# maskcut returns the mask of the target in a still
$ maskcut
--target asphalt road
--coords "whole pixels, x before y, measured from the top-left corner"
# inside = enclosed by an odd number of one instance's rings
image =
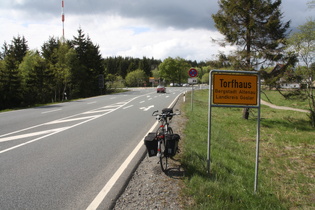
[[[156,121],[151,115],[153,111],[162,109],[169,106],[185,90],[185,88],[167,88],[167,94],[158,94],[153,88],[141,89],[134,89],[125,93],[96,97],[70,102],[10,112],[0,113],[0,209],[98,209],[104,209],[108,207],[123,185],[120,180],[126,180],[137,162],[143,154],[144,150],[142,139],[152,127]]]

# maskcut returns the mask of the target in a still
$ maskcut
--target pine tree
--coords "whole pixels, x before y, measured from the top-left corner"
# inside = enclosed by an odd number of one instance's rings
[[[282,53],[285,46],[285,39],[287,35],[287,31],[290,25],[290,21],[283,23],[281,20],[283,15],[280,10],[281,0],[276,0],[275,2],[271,2],[271,0],[220,0],[219,2],[220,10],[212,16],[215,22],[217,28],[225,37],[225,43],[238,46],[238,52],[243,62],[243,68],[247,70],[253,70],[258,65],[267,61],[277,61],[282,58]]]
[[[216,14],[212,15],[217,28],[225,37],[225,43],[238,46],[238,50],[237,53],[240,59],[240,67],[245,70],[253,70],[267,61],[275,62],[283,58],[283,54],[286,43],[285,42],[287,35],[287,31],[290,25],[290,21],[282,24],[282,14],[280,10],[281,0],[275,0],[275,2],[271,2],[271,0],[220,0],[219,3],[220,9]],[[248,119],[249,115],[249,109],[244,109],[243,116],[244,119]]]
[[[98,88],[98,75],[104,73],[104,69],[103,62],[99,49],[99,45],[94,45],[89,37],[84,34],[82,29],[78,29],[78,36],[73,39],[72,44],[76,52],[79,66],[72,68],[72,81],[74,86],[77,90],[79,97],[86,97],[96,95],[99,93]]]
[[[10,108],[15,106],[19,106],[21,103],[21,79],[19,69],[18,70],[19,65],[22,61],[28,50],[27,42],[24,37],[19,36],[13,38],[12,43],[4,46],[6,52],[4,54],[4,66],[1,70],[1,78],[0,82],[2,83],[0,86],[2,87],[1,92],[0,104],[1,108]]]

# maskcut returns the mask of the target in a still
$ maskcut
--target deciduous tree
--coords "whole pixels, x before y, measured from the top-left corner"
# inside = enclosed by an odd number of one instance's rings
[[[181,84],[184,79],[186,80],[188,76],[189,64],[183,59],[178,57],[174,59],[175,58],[167,57],[159,66],[160,76],[164,79],[174,83],[176,82]]]
[[[304,24],[298,27],[299,31],[292,34],[289,39],[289,46],[288,50],[296,53],[299,59],[305,66],[306,77],[304,79],[307,84],[307,89],[306,89],[309,101],[309,105],[311,113],[310,117],[313,127],[315,127],[315,99],[313,85],[315,71],[312,67],[315,61],[315,21],[311,19]]]
[[[136,70],[131,72],[127,74],[126,78],[125,79],[126,84],[130,87],[134,87],[136,86],[138,87],[143,85],[143,83],[145,83],[147,79],[147,77],[144,71],[140,69],[138,69]]]

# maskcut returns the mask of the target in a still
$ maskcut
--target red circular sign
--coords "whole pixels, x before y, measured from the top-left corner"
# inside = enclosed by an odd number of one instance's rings
[[[192,68],[191,68],[188,73],[189,73],[189,76],[192,77],[196,77],[198,75],[198,71],[196,69]]]

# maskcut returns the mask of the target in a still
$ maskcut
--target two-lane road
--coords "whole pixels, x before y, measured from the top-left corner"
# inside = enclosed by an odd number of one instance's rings
[[[84,209],[106,208],[109,204],[108,197],[113,186],[128,163],[132,152],[136,152],[140,144],[143,153],[142,139],[155,123],[155,119],[151,116],[152,112],[169,106],[185,90],[181,88],[168,88],[167,94],[157,94],[154,88],[135,89],[125,93],[96,97],[54,105],[9,112],[0,114],[0,209]]]

